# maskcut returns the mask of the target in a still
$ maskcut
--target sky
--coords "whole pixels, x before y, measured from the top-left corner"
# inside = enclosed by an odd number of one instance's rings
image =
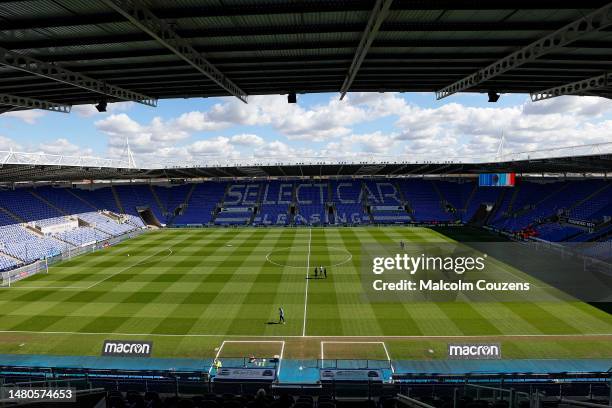
[[[566,96],[532,103],[527,95],[502,95],[497,103],[488,103],[484,94],[458,94],[436,102],[434,93],[349,93],[343,101],[335,94],[298,95],[298,104],[288,104],[285,96],[250,96],[248,105],[231,97],[160,100],[157,109],[131,102],[109,104],[107,113],[100,113],[91,105],[74,106],[70,114],[32,110],[0,114],[0,151],[40,152],[72,156],[92,156],[125,159],[127,139],[138,166],[211,165],[230,163],[261,163],[419,161],[470,160],[496,157],[502,134],[504,138],[504,153],[528,151],[578,145],[612,142],[612,101],[604,98]],[[601,149],[612,150],[612,144]]]

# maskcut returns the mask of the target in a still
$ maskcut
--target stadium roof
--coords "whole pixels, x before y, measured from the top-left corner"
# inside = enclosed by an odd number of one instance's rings
[[[612,96],[609,73],[612,69],[612,4],[601,0],[331,0],[322,1],[194,0],[151,1],[131,0],[16,0],[3,2],[0,12],[0,104],[0,112],[31,107],[65,111],[70,105],[131,100],[154,106],[158,99],[234,95],[244,100],[247,95],[322,92],[371,91],[436,91],[439,98],[458,92],[534,93],[590,78],[598,79],[571,87],[533,95],[534,100],[565,93]]]
[[[42,164],[26,163],[20,164],[14,163],[0,165],[0,183],[31,182],[50,182],[98,180],[138,180],[220,178],[317,177],[345,177],[428,176],[447,176],[499,172],[513,172],[526,175],[543,174],[599,175],[612,173],[612,153],[595,155],[552,158],[531,159],[502,162],[468,163],[442,163],[438,162],[402,163],[288,164],[272,164],[241,166],[213,166],[160,168],[150,169],[119,167],[113,167],[103,163],[87,165]]]

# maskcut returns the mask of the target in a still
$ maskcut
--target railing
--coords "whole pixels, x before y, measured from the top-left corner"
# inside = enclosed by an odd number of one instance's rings
[[[397,399],[401,406],[404,406],[412,408],[435,408],[434,406],[430,405],[418,400],[414,399],[402,394],[398,394]]]
[[[579,401],[563,398],[561,398],[560,401],[561,403],[566,404],[572,406],[584,407],[593,408],[608,408],[612,406],[612,400],[611,400],[609,405],[606,405],[589,402]]]
[[[35,381],[25,381],[21,382],[7,383],[3,384],[4,387],[35,388],[44,387],[54,388],[65,387],[75,388],[78,390],[84,390],[93,388],[91,383],[85,378],[79,378],[51,379]]]
[[[411,156],[411,160],[406,160],[406,156],[398,155],[378,154],[370,152],[357,156],[349,162],[342,155],[334,156],[301,156],[289,157],[284,161],[279,161],[278,157],[267,157],[232,159],[215,155],[199,155],[190,161],[180,160],[167,160],[163,162],[157,162],[151,161],[137,169],[134,160],[130,155],[118,158],[105,158],[90,156],[74,156],[39,153],[7,151],[0,151],[0,164],[48,165],[82,167],[94,167],[137,170],[144,169],[182,168],[211,167],[251,167],[273,165],[289,165],[293,166],[306,165],[377,165],[389,163],[408,164],[441,164],[466,163],[508,162],[549,158],[554,158],[612,153],[612,142],[556,147],[528,151],[510,152],[501,153],[493,151],[476,156],[462,156],[446,157],[442,160],[438,155],[431,155]]]
[[[507,388],[495,387],[471,384],[466,384],[464,390],[464,395],[470,395],[470,391],[475,392],[475,400],[488,399],[495,401],[508,401],[510,408],[517,407],[519,400],[531,400],[529,393],[517,391],[512,388],[508,389]]]
[[[357,369],[369,369],[374,370],[391,369],[391,362],[388,360],[360,359],[319,359],[317,365],[321,369],[340,369],[344,370]]]

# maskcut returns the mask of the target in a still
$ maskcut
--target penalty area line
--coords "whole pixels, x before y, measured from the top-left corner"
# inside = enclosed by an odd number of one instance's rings
[[[88,286],[16,286],[12,287],[4,286],[0,287],[3,288],[17,290],[34,290],[49,289],[72,290],[88,290],[106,281],[111,278],[128,270],[134,267],[147,265],[152,262],[145,262],[149,259],[165,251],[168,251],[168,253],[164,258],[170,257],[173,253],[172,248],[167,248],[150,255],[146,257],[142,260],[132,265],[130,265],[100,280],[93,283]]]
[[[392,374],[396,373],[388,350],[384,341],[320,341],[320,356],[321,360],[325,360],[324,349],[324,344],[334,344],[349,345],[354,344],[381,345],[385,354],[386,359],[388,362]]]
[[[280,344],[281,346],[278,363],[276,371],[278,377],[280,374],[281,367],[284,356],[285,346],[285,341],[281,340],[223,340],[215,355],[215,356],[208,371],[209,375],[214,367],[215,361],[219,359],[222,351],[224,347],[227,343],[244,344],[262,344],[269,343]]]

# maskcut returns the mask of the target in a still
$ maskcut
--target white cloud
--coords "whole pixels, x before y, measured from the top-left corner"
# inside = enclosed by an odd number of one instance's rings
[[[20,151],[23,149],[21,145],[16,142],[12,139],[4,136],[0,136],[0,150],[9,151],[9,150]]]
[[[223,129],[231,126],[231,122],[221,121],[216,121],[210,118],[209,114],[197,111],[193,111],[183,114],[173,122],[176,126],[187,131],[213,131]]]
[[[74,156],[90,156],[94,154],[92,149],[88,148],[82,148],[72,143],[63,137],[51,142],[42,143],[37,147],[41,152],[49,154],[61,155]]]
[[[185,127],[177,126],[175,121],[165,121],[158,117],[152,119],[150,123],[146,125],[142,125],[132,119],[125,113],[113,115],[95,122],[96,128],[109,137],[109,154],[114,155],[120,153],[125,149],[126,142],[129,138],[130,147],[137,153],[151,153],[164,148],[173,147],[176,142],[183,140],[189,137],[190,133]]]
[[[255,153],[255,157],[264,158],[281,158],[285,159],[290,158],[294,159],[298,158],[298,154],[297,150],[284,143],[280,141],[276,140],[271,142],[266,145],[264,149],[258,149]]]
[[[228,159],[275,158],[283,161],[350,160],[384,160],[385,155],[408,160],[423,158],[442,160],[492,155],[496,152],[502,132],[506,136],[505,152],[612,141],[612,102],[598,98],[566,97],[535,103],[528,100],[513,106],[468,106],[452,102],[425,108],[409,102],[399,94],[389,93],[355,93],[340,102],[335,94],[325,102],[310,106],[286,103],[286,96],[252,96],[248,105],[231,98],[220,98],[220,102],[205,111],[190,111],[168,119],[157,117],[146,123],[138,122],[124,112],[111,114],[95,122],[96,128],[108,137],[108,155],[115,156],[124,152],[127,137],[140,162],[170,160],[183,162],[196,161],[202,162]],[[383,118],[388,122],[384,130],[370,131],[372,121]],[[236,134],[230,132],[238,126]]]
[[[591,117],[599,116],[607,112],[612,112],[612,101],[606,98],[592,97],[566,96],[562,96],[533,103],[525,103],[523,112],[528,115],[538,115],[559,114],[564,115],[571,114],[580,116]]]
[[[232,136],[231,140],[233,144],[244,146],[261,146],[265,143],[263,138],[254,134],[241,134],[239,135]]]
[[[236,157],[238,153],[236,151],[229,138],[225,137],[217,137],[210,139],[200,140],[186,147],[187,151],[195,156],[206,156],[227,158]]]
[[[23,110],[21,111],[12,111],[2,114],[2,117],[10,117],[18,119],[28,124],[35,124],[37,121],[39,119],[47,114],[47,112],[42,110]]]

